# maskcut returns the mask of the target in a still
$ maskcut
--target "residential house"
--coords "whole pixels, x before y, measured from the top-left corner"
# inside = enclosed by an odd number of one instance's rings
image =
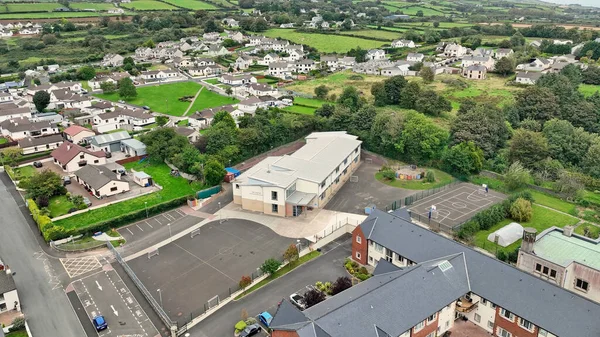
[[[281,23],[280,28],[294,28],[294,23],[284,23],[286,24],[282,24]]]
[[[247,69],[252,65],[254,61],[252,57],[245,55],[241,55],[236,59],[235,64],[235,68],[238,70],[243,70]]]
[[[424,58],[425,58],[424,54],[420,53],[409,53],[407,56],[407,61],[412,62],[423,62]]]
[[[119,67],[123,65],[124,57],[118,54],[106,54],[103,59],[101,63],[102,66]]]
[[[27,94],[32,96],[38,91],[45,91],[49,93],[53,91],[61,89],[65,90],[69,90],[76,93],[81,92],[82,87],[80,82],[59,82],[57,83],[51,83],[34,86],[27,89]]]
[[[4,92],[0,92],[0,104],[2,103],[11,102],[13,101],[13,97],[10,93]]]
[[[192,51],[197,52],[203,52],[207,51],[209,47],[204,43],[199,41],[197,42],[192,43],[191,48]]]
[[[343,57],[340,57],[338,60],[340,67],[344,69],[350,69],[356,64],[356,60],[355,57],[352,57],[347,56]]]
[[[540,48],[542,42],[538,40],[534,40],[529,43],[529,45],[534,47],[536,48]]]
[[[324,21],[320,24],[321,28],[325,29],[329,29],[330,28],[330,24],[328,22]]]
[[[488,57],[486,56],[493,57],[494,55],[494,50],[490,48],[479,47],[475,49],[472,54],[473,56],[484,57]]]
[[[278,90],[269,85],[261,83],[250,83],[245,86],[245,88],[246,92],[250,95],[255,96],[279,96],[279,94]]]
[[[192,68],[187,70],[190,75],[194,77],[203,76],[211,76],[218,75],[222,73],[222,70],[220,66],[216,65],[210,65],[206,66],[200,66],[196,68]]]
[[[262,36],[259,36],[253,35],[249,37],[249,44],[248,42],[247,46],[257,46],[262,44],[262,40],[266,37]]]
[[[94,152],[75,144],[68,142],[64,142],[56,149],[52,151],[51,155],[55,164],[59,165],[65,172],[74,172],[89,164],[101,165],[106,163],[106,154],[102,151]]]
[[[225,47],[218,45],[211,45],[206,53],[207,55],[212,56],[221,56],[230,54],[230,53]]]
[[[225,74],[224,74],[219,77],[219,82],[229,85],[233,86],[237,86],[244,85],[250,83],[257,83],[257,80],[254,76],[250,75],[240,75],[236,76]]]
[[[145,71],[141,72],[140,78],[144,80],[145,81],[159,81],[177,78],[180,74],[176,71],[172,70],[155,70],[153,71]]]
[[[174,58],[172,63],[175,67],[180,68],[190,68],[195,66],[195,61],[194,61],[190,58]]]
[[[200,137],[200,133],[196,130],[192,128],[184,127],[175,127],[175,132],[180,135],[185,136],[192,143],[196,142],[199,138]]]
[[[396,40],[392,42],[391,47],[394,48],[415,48],[415,44],[414,41],[410,40],[406,40],[400,39],[401,40]]]
[[[470,65],[472,66],[464,67],[462,72],[462,76],[468,79],[471,79],[482,80],[486,78],[487,70],[486,66],[480,65]]]
[[[145,112],[141,109],[132,110],[130,109],[116,108],[114,111],[96,115],[93,116],[93,129],[101,133],[104,133],[109,131],[121,129],[134,130],[139,130],[143,127],[155,123],[155,117],[151,114]]]
[[[208,33],[204,33],[202,37],[204,40],[208,40],[220,38],[220,33],[218,32],[212,32]]]
[[[447,45],[446,45],[444,49],[444,56],[449,57],[458,57],[458,58],[462,57],[467,54],[467,48],[460,45],[460,44],[455,43],[451,43]]]
[[[114,111],[115,107],[111,102],[107,101],[97,101],[93,103],[88,107],[81,109],[82,110],[87,113],[89,113],[93,115]]]
[[[226,25],[231,28],[235,28],[239,27],[239,22],[236,20],[232,18],[227,18],[222,21]]]
[[[573,41],[571,40],[565,40],[555,39],[552,41],[554,45],[562,45],[573,44]]]
[[[88,84],[92,90],[96,90],[101,88],[101,84],[108,82],[114,84],[116,87],[118,84],[118,82],[124,78],[133,78],[130,74],[126,72],[117,72],[106,75],[98,75],[93,79],[88,81]]]
[[[18,147],[22,150],[22,154],[25,155],[43,152],[55,149],[59,147],[64,141],[61,135],[56,134],[54,135],[34,138],[28,137],[18,140]]]
[[[213,108],[208,108],[201,111],[196,111],[188,120],[190,126],[197,128],[203,129],[209,127],[213,119],[215,114],[221,111],[226,111],[231,114],[238,109],[231,105],[222,106]]]
[[[74,179],[94,196],[99,199],[112,196],[117,194],[126,192],[130,190],[129,182],[121,179],[121,173],[115,173],[105,166],[101,165],[86,165],[75,172],[76,179]]]
[[[272,53],[267,53],[262,59],[262,60],[259,59],[257,63],[260,65],[264,65],[267,66],[274,62],[278,62],[280,61],[280,57],[276,54]]]
[[[523,84],[527,84],[531,85],[535,84],[540,77],[544,74],[540,72],[529,72],[525,71],[527,72],[518,72],[516,76],[515,82],[518,83]]]
[[[552,61],[544,58],[538,57],[539,58],[532,59],[529,63],[521,64],[517,65],[516,69],[518,70],[533,71],[540,71],[540,72],[547,69],[552,65]]]
[[[125,153],[127,157],[134,157],[143,156],[147,154],[146,148],[145,144],[138,140],[133,138],[128,138],[130,139],[125,139],[121,140],[121,152]]]
[[[308,73],[312,70],[316,70],[316,65],[314,61],[311,59],[304,59],[294,62],[295,72],[300,73]]]
[[[352,68],[353,72],[366,74],[373,75],[381,75],[380,70],[386,68],[391,67],[395,65],[395,63],[388,60],[381,60],[377,61],[369,61],[355,64]]]
[[[85,140],[96,135],[93,131],[87,128],[75,124],[70,126],[63,131],[65,138],[73,143],[79,144],[87,141]]]
[[[492,57],[488,56],[481,57],[479,56],[466,56],[462,58],[461,67],[463,68],[468,67],[474,65],[480,65],[484,66],[488,70],[493,70],[495,65],[495,61]]]
[[[47,113],[37,113],[30,118],[31,123],[32,122],[47,122],[53,124],[55,124],[62,123],[64,119],[62,115],[54,112],[49,112]]]
[[[273,62],[269,64],[268,75],[285,79],[291,77],[292,73],[296,70],[293,64],[289,64],[286,62]]]
[[[320,66],[323,68],[327,68],[332,71],[336,71],[339,67],[339,60],[337,56],[328,56],[322,55],[320,58]]]
[[[20,315],[17,313],[21,313],[21,303],[18,295],[17,288],[15,282],[13,278],[13,273],[11,269],[0,260],[0,314],[9,313],[12,312],[16,314],[15,317]],[[2,331],[1,327],[0,331]]]
[[[257,108],[267,108],[268,104],[262,101],[259,97],[253,96],[250,97],[238,103],[237,108],[242,111],[246,113],[254,114]]]
[[[148,59],[152,57],[152,48],[144,47],[140,47],[135,50],[135,58],[139,60],[144,60]]]
[[[498,48],[495,53],[495,57],[496,59],[500,59],[504,57],[509,57],[514,54],[514,53],[513,49],[508,48]]]
[[[9,103],[0,103],[0,122],[13,119],[31,118],[31,109],[28,107],[21,107],[11,102]]]
[[[109,153],[121,151],[121,141],[132,138],[127,131],[119,131],[119,132],[97,135],[89,138],[89,142],[91,146],[92,151],[104,151],[105,153]]]
[[[374,61],[385,60],[386,58],[385,51],[381,49],[370,49],[372,50],[368,50],[367,55],[366,53],[365,59],[368,61]]]
[[[295,49],[291,49],[293,50],[290,50],[287,57],[284,57],[284,60],[291,62],[302,60],[304,57],[304,52],[300,50]]]
[[[233,32],[228,32],[228,38],[233,40],[237,42],[241,42],[245,40],[246,38],[241,32],[237,31],[231,31]]]
[[[0,123],[0,131],[2,132],[2,136],[10,138],[13,140],[17,140],[29,137],[39,137],[49,135],[58,134],[59,130],[56,125],[48,122],[31,122],[30,120],[22,118],[7,120]]]
[[[290,44],[286,44],[283,48],[283,52],[288,53],[290,53],[294,51],[298,52],[302,55],[304,55],[304,52],[303,45]]]
[[[414,63],[410,62],[396,62],[393,66],[387,67],[381,69],[381,75],[390,77],[395,76],[401,75],[402,76],[414,76],[416,75],[416,71],[412,71],[408,68]]]
[[[240,175],[232,183],[233,187],[234,203],[241,206],[245,210],[260,212],[265,214],[286,217],[294,217],[299,216],[310,208],[322,208],[349,178],[357,167],[360,159],[361,142],[357,137],[342,132],[316,132],[306,136],[306,144],[291,155],[268,157]],[[360,336],[355,334],[347,334],[347,336]]]
[[[67,89],[58,89],[50,92],[50,104],[47,106],[51,109],[78,108],[82,108],[91,106],[91,97],[80,94]]]
[[[195,65],[199,67],[207,66],[211,66],[215,65],[215,61],[213,59],[207,58],[197,58],[195,61]]]

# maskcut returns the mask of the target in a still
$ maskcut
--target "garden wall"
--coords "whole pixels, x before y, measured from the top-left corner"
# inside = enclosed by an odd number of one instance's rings
[[[118,160],[115,162],[121,165],[128,163],[135,162],[147,157],[147,155],[141,155],[143,156],[138,156],[125,158],[120,160]]]

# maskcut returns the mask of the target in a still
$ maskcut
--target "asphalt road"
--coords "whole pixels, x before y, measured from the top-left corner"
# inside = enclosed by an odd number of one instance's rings
[[[255,316],[264,311],[268,311],[273,315],[277,309],[277,305],[282,298],[289,298],[290,294],[297,292],[304,292],[307,285],[313,285],[318,281],[334,281],[339,277],[348,275],[343,265],[343,260],[351,255],[351,238],[348,234],[322,249],[323,255],[299,267],[258,290],[237,301],[231,302],[204,320],[189,331],[191,337],[228,337],[233,335],[233,327],[241,318],[241,313],[244,308],[250,316]]]
[[[65,294],[64,290],[53,281],[53,275],[48,275],[52,268],[47,268],[46,258],[35,236],[39,234],[33,232],[22,213],[21,209],[26,207],[22,201],[18,204],[10,193],[15,191],[15,187],[10,181],[6,173],[2,172],[0,176],[0,233],[0,256],[4,262],[10,266],[15,275],[15,280],[23,311],[25,312],[29,326],[34,336],[55,337],[78,337],[85,336],[83,329]]]

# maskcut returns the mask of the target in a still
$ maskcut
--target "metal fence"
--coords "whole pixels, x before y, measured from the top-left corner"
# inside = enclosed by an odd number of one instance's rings
[[[197,198],[200,199],[204,199],[209,197],[220,192],[221,190],[221,185],[218,185],[213,187],[202,190],[197,192]]]
[[[71,241],[66,243],[60,244],[56,244],[51,241],[50,244],[51,247],[57,250],[67,252],[73,252],[84,251],[102,247],[107,244],[105,241],[84,241],[80,242],[76,241]]]
[[[177,329],[177,322],[171,320],[164,310],[154,298],[144,285],[138,278],[134,272],[123,259],[120,254],[110,242],[107,242],[107,247],[113,254],[115,258],[123,268],[137,287],[153,308],[165,325],[171,329],[172,331]]]
[[[417,213],[413,213],[409,210],[408,212],[413,220],[423,223],[428,225],[431,230],[436,231],[441,231],[445,232],[449,234],[453,234],[455,230],[464,223],[457,224],[453,226],[449,226],[428,217],[429,216],[424,216]]]
[[[388,206],[385,207],[385,211],[395,210],[400,208],[409,206],[413,204],[418,201],[443,191],[448,190],[457,185],[462,183],[461,181],[455,180],[450,183],[437,188],[426,190],[421,191],[414,194],[406,197],[403,199],[397,200],[393,202]]]

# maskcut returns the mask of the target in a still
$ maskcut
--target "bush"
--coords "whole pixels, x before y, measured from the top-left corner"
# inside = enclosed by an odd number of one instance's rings
[[[248,317],[245,321],[246,324],[249,325],[256,324],[257,322],[256,318],[252,317]]]
[[[242,320],[238,322],[237,322],[234,327],[235,327],[235,331],[238,333],[245,329],[247,325],[247,323]]]
[[[13,319],[11,328],[9,328],[9,332],[17,331],[25,329],[25,321],[24,317],[15,317],[17,318]]]
[[[519,198],[513,202],[510,208],[510,212],[511,218],[517,221],[522,222],[526,222],[530,220],[533,214],[533,211],[531,202],[522,198]]]
[[[507,255],[503,250],[499,250],[501,251],[498,251],[496,256],[498,260],[505,261],[506,263],[507,259]]]
[[[394,181],[396,178],[395,172],[393,170],[389,169],[382,171],[382,175],[385,180]]]
[[[306,307],[309,308],[325,300],[326,296],[324,293],[316,289],[312,289],[312,290],[307,291],[304,296]]]
[[[352,287],[352,282],[350,278],[348,277],[339,277],[333,284],[331,288],[331,295],[335,295],[351,287]]]
[[[358,273],[363,274],[369,274],[367,269],[365,268],[367,267],[360,267],[360,270],[359,268]]]
[[[435,173],[433,171],[429,170],[428,172],[427,170],[425,177],[425,181],[429,183],[434,183],[435,181]]]
[[[35,201],[38,207],[42,208],[44,207],[48,207],[49,205],[49,200],[47,196],[38,196]]]
[[[272,258],[266,260],[260,268],[265,274],[269,274],[270,276],[272,275],[278,270],[282,263],[279,261]]]
[[[520,162],[516,161],[509,167],[504,179],[506,187],[511,191],[527,185],[529,181],[530,176],[530,172],[522,166]]]
[[[370,274],[366,274],[358,273],[360,274],[356,274],[355,277],[357,277],[359,280],[364,281],[372,276],[368,275]]]

